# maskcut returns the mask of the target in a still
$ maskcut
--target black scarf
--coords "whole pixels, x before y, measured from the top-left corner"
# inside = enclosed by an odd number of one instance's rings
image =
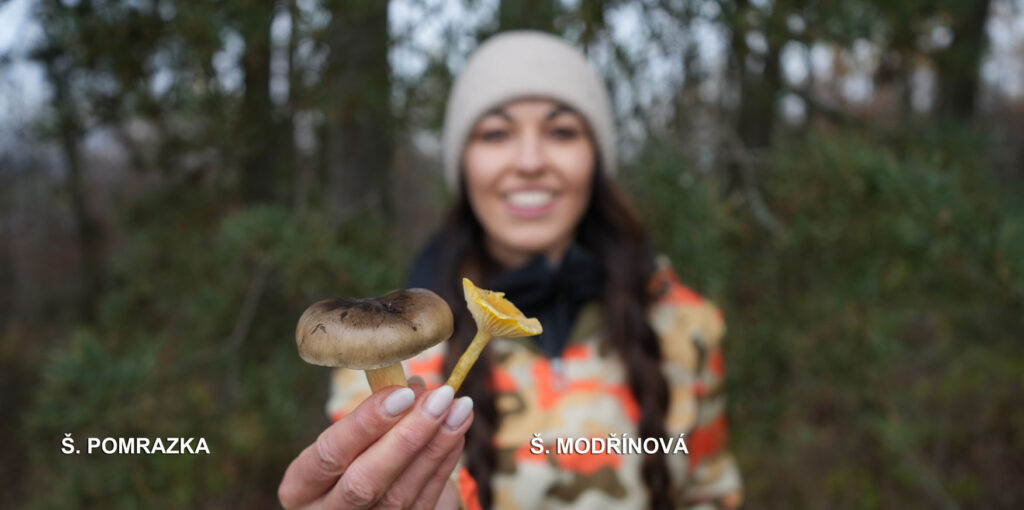
[[[579,310],[585,302],[602,297],[605,279],[603,267],[597,255],[579,245],[572,244],[558,267],[553,267],[545,256],[538,256],[521,267],[503,270],[479,283],[482,288],[504,292],[507,298],[527,316],[538,318],[543,326],[543,333],[533,338],[548,357],[559,357],[567,344]],[[440,293],[441,259],[440,236],[436,236],[417,258],[407,286],[428,288]]]

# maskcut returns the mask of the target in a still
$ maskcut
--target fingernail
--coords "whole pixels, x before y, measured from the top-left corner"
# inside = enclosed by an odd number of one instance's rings
[[[396,416],[409,409],[415,400],[415,393],[409,388],[402,388],[395,391],[386,398],[383,403],[384,410],[391,416]]]
[[[415,385],[426,386],[425,382],[423,378],[417,375],[415,375],[411,377],[407,380],[409,386]]]
[[[446,426],[452,429],[456,429],[462,425],[468,417],[473,408],[473,402],[471,398],[466,396],[460,398],[453,404],[445,423]]]
[[[446,410],[453,399],[454,395],[454,391],[452,387],[447,385],[443,385],[432,393],[428,398],[424,405],[424,410],[430,415],[434,417],[438,417]]]

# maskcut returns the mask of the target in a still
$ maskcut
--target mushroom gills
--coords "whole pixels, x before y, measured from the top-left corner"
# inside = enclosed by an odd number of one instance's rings
[[[478,329],[472,341],[460,358],[446,383],[457,391],[489,341],[494,337],[513,338],[539,335],[544,329],[537,318],[528,318],[513,304],[503,297],[505,293],[478,288],[467,278],[463,278],[463,287],[465,300]]]

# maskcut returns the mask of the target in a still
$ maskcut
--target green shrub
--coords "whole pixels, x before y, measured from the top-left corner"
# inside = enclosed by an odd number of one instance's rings
[[[276,505],[276,487],[285,466],[327,424],[325,414],[327,371],[309,366],[299,359],[294,348],[294,325],[305,306],[318,299],[338,295],[371,295],[394,287],[399,280],[397,257],[386,243],[389,228],[379,218],[361,217],[339,226],[317,211],[300,217],[283,207],[257,206],[235,210],[221,209],[213,198],[169,189],[151,198],[125,218],[123,246],[113,262],[111,284],[102,297],[97,325],[79,327],[46,356],[28,425],[31,437],[29,508],[191,508],[235,506],[264,509]],[[85,455],[86,437],[138,437],[205,437],[211,455]],[[72,433],[83,454],[67,456],[56,454],[64,433]]]
[[[661,249],[671,255],[683,279],[724,306],[728,325],[726,352],[734,450],[743,467],[752,506],[853,508],[938,507],[954,501],[969,507],[1010,508],[1024,497],[1012,474],[1024,459],[1022,374],[1024,349],[1019,341],[1024,328],[1024,213],[1011,185],[995,183],[980,155],[985,140],[968,129],[945,126],[922,129],[897,140],[852,133],[817,133],[779,145],[755,174],[754,194],[739,184],[729,193],[720,173],[700,174],[669,148],[652,146],[633,169],[632,189]],[[781,228],[773,229],[758,220],[754,208],[763,205]],[[761,196],[764,204],[751,204],[750,196]]]

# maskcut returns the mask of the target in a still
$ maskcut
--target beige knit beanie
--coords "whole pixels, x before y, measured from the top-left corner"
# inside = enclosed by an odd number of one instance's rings
[[[472,126],[487,111],[511,100],[528,97],[551,99],[565,104],[583,116],[595,137],[602,168],[609,176],[616,173],[615,130],[610,99],[601,77],[580,52],[559,38],[546,33],[534,31],[511,31],[499,34],[487,40],[470,58],[453,85],[448,99],[443,132],[443,161],[446,182],[450,190],[457,190],[460,181],[458,173],[463,150]]]

